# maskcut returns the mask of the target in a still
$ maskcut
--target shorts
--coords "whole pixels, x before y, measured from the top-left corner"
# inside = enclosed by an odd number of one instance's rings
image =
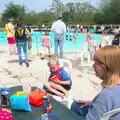
[[[16,42],[15,38],[11,37],[8,37],[7,39],[9,44],[15,44]]]
[[[71,88],[71,85],[63,85],[61,86],[65,88],[63,89],[66,89],[68,92]]]
[[[112,45],[117,45],[118,47],[119,43],[119,40],[113,40],[112,43]]]

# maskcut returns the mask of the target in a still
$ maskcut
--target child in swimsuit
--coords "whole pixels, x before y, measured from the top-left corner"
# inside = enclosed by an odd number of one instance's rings
[[[63,97],[67,96],[66,97],[70,94],[68,94],[68,90],[72,89],[71,88],[72,82],[70,77],[66,71],[65,71],[63,67],[60,67],[59,60],[57,56],[51,56],[50,60],[48,62],[48,66],[50,69],[51,75],[50,73],[49,79],[45,82],[44,86],[47,90],[48,91],[63,98]]]
[[[92,39],[91,36],[90,31],[91,30],[87,29],[87,36],[86,34],[87,37],[86,42],[88,42]]]
[[[46,51],[48,50],[48,57],[49,56],[51,56],[51,52],[50,47],[52,45],[52,41],[51,41],[48,33],[45,33],[45,35],[42,40],[42,44],[44,48],[44,55],[46,55],[47,53]]]

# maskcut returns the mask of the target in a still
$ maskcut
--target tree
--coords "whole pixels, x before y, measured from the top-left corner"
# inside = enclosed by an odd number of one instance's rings
[[[63,11],[62,17],[63,15],[63,21],[67,23],[68,21],[69,23],[70,17],[70,12],[68,11],[64,12]]]
[[[63,15],[61,14],[65,11],[64,4],[59,0],[52,0],[51,12],[52,10],[55,14],[55,15],[59,16],[57,15]]]
[[[38,13],[36,11],[32,11],[28,12],[25,8],[25,6],[20,4],[15,4],[12,2],[8,3],[10,4],[5,5],[6,8],[2,15],[2,21],[6,21],[7,19],[12,18],[15,20],[13,21],[22,20],[25,24],[26,25],[35,25],[40,26],[43,24],[50,26],[60,14],[61,15],[63,16],[63,20],[67,23],[78,24],[88,24],[101,23],[101,24],[105,22],[106,23],[118,23],[120,14],[119,13],[119,9],[118,11],[120,5],[116,5],[116,1],[120,2],[117,0],[109,0],[109,4],[106,8],[106,4],[107,3],[103,1],[108,1],[108,0],[100,0],[102,1],[101,5],[105,6],[105,7],[103,7],[99,10],[98,10],[92,5],[90,1],[88,2],[76,2],[78,3],[72,2],[64,4],[60,1],[62,0],[53,0],[52,3],[51,8],[50,10],[46,10]],[[4,24],[1,21],[0,20],[0,25]],[[112,6],[113,4],[114,6],[114,7]],[[113,19],[114,18],[116,19]]]
[[[68,3],[65,5],[66,11],[72,12],[75,12],[75,4],[73,3]]]
[[[80,8],[80,12],[85,13],[92,13],[97,10],[96,9],[93,5],[92,5],[90,1],[88,2],[82,2]]]
[[[110,2],[110,0],[101,0],[100,3],[101,1],[99,8],[101,10],[103,10],[105,7],[109,6]]]
[[[0,16],[0,26],[3,27],[4,25],[1,18],[1,14]]]
[[[100,12],[97,12],[94,16],[94,20],[96,24],[105,24],[105,18],[104,20],[105,16],[104,18],[104,13]]]
[[[5,21],[9,19],[9,18],[13,18],[15,21],[18,20],[24,20],[25,10],[25,9],[24,5],[15,4],[12,2],[8,3],[10,4],[5,5],[6,8],[2,15],[2,20]]]
[[[101,9],[101,14],[104,14],[102,16],[104,20],[103,23],[110,24],[119,24],[120,22],[120,11],[119,13],[120,9],[120,0],[101,0],[101,4],[100,9],[101,7],[100,11]]]
[[[48,11],[42,11],[44,12],[40,12],[38,15],[39,19],[38,20],[39,26],[40,24],[43,25],[41,24],[49,25],[53,23],[54,20],[55,22],[56,17],[52,12]]]
[[[120,1],[118,0],[111,0],[107,11],[105,14],[110,16],[107,17],[110,17],[112,23],[117,24],[119,24],[120,22]]]
[[[32,12],[25,13],[24,22],[25,24],[29,26],[34,25],[38,22],[38,15],[37,17],[38,14],[34,11],[30,11]]]

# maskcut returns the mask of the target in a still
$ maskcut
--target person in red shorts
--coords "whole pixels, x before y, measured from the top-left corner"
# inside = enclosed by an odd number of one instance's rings
[[[7,38],[9,45],[9,54],[12,55],[14,53],[16,56],[17,54],[16,41],[14,35],[15,35],[14,26],[12,23],[12,19],[9,19],[7,24],[5,25],[5,29],[7,34]],[[12,48],[14,51],[15,52],[12,52]]]

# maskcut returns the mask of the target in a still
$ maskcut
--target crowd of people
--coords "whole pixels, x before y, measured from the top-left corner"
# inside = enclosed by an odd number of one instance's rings
[[[30,28],[28,28],[21,22],[20,24],[20,20],[15,27],[12,23],[12,19],[9,19],[7,24],[5,26],[6,31],[7,35],[7,39],[9,44],[9,54],[11,55],[14,53],[16,56],[18,53],[19,59],[19,64],[22,65],[23,63],[22,59],[22,55],[21,48],[23,48],[23,50],[25,57],[25,62],[27,67],[29,67],[28,58],[28,49],[30,53],[31,51],[32,45],[31,32]],[[67,31],[67,28],[65,24],[62,20],[62,18],[63,17],[59,16],[57,21],[56,21],[52,24],[51,31],[55,35],[53,43],[52,44],[52,40],[51,40],[48,32],[45,32],[45,34],[41,41],[44,49],[43,55],[44,57],[47,55],[50,57],[52,55],[51,51],[51,47],[53,46],[54,43],[54,54],[58,56],[58,55],[60,55],[60,58],[62,58],[64,57],[63,53],[64,45],[65,38],[64,40],[64,35]],[[116,27],[114,31],[114,41],[110,40],[110,38],[106,29],[106,27],[105,26],[103,30],[101,25],[102,33],[102,39],[100,45],[99,43],[99,47],[102,47],[108,45],[118,45],[119,43],[119,38],[120,36],[119,29]],[[95,41],[93,37],[92,39],[92,34],[90,29],[88,27],[87,31],[85,43],[86,47],[86,45],[88,50],[91,43],[93,44],[92,49],[96,50],[95,49],[97,48],[96,39]],[[72,41],[76,44],[77,43],[78,27],[76,27],[74,31],[74,37],[69,39]],[[80,28],[80,32],[83,33],[83,27],[81,24]],[[58,53],[58,49],[59,47],[60,54],[59,54]],[[68,39],[66,36],[66,40]],[[24,40],[24,44],[23,42]]]
[[[102,84],[102,89],[98,95],[92,100],[88,101],[81,100],[72,102],[71,110],[77,113],[77,114],[86,118],[86,120],[98,120],[106,113],[110,111],[115,109],[120,108],[120,95],[119,97],[120,91],[120,53],[119,42],[120,34],[118,29],[115,29],[114,34],[114,39],[115,40],[111,41],[107,33],[108,32],[104,30],[102,35],[103,37],[102,41],[98,50],[96,48],[93,58],[94,58],[94,62],[93,66],[96,76],[100,78],[102,81],[101,86]],[[64,69],[64,67],[60,67],[60,64],[58,56],[59,56],[58,51],[58,47],[60,50],[60,58],[64,57],[63,53],[64,37],[64,33],[66,33],[66,26],[61,17],[60,18],[59,16],[57,21],[53,23],[51,30],[54,34],[55,35],[54,42],[55,49],[54,50],[55,55],[52,55],[50,49],[52,45],[52,41],[51,41],[48,33],[45,33],[45,35],[42,40],[42,44],[44,48],[44,54],[46,54],[46,50],[48,50],[48,54],[50,58],[48,62],[48,66],[50,70],[51,75],[50,73],[49,79],[45,81],[44,88],[45,91],[49,92],[61,97],[61,98],[68,97],[69,95],[69,90],[71,89],[72,83],[72,79],[69,75]],[[25,61],[26,67],[29,67],[28,58],[28,47],[30,51],[32,47],[31,38],[31,33],[30,29],[25,26],[21,21],[17,22],[16,26],[13,25],[11,19],[9,19],[7,24],[5,26],[6,31],[7,35],[7,39],[9,44],[9,54],[12,55],[13,53],[18,56],[19,64],[21,65],[23,64],[21,47],[22,49],[23,47],[23,52],[25,57]],[[89,43],[92,39],[91,33],[89,29],[87,29],[86,39],[85,43]],[[120,118],[120,114],[116,114],[110,118],[112,119],[110,120],[117,120]],[[81,25],[81,33],[83,28]]]

